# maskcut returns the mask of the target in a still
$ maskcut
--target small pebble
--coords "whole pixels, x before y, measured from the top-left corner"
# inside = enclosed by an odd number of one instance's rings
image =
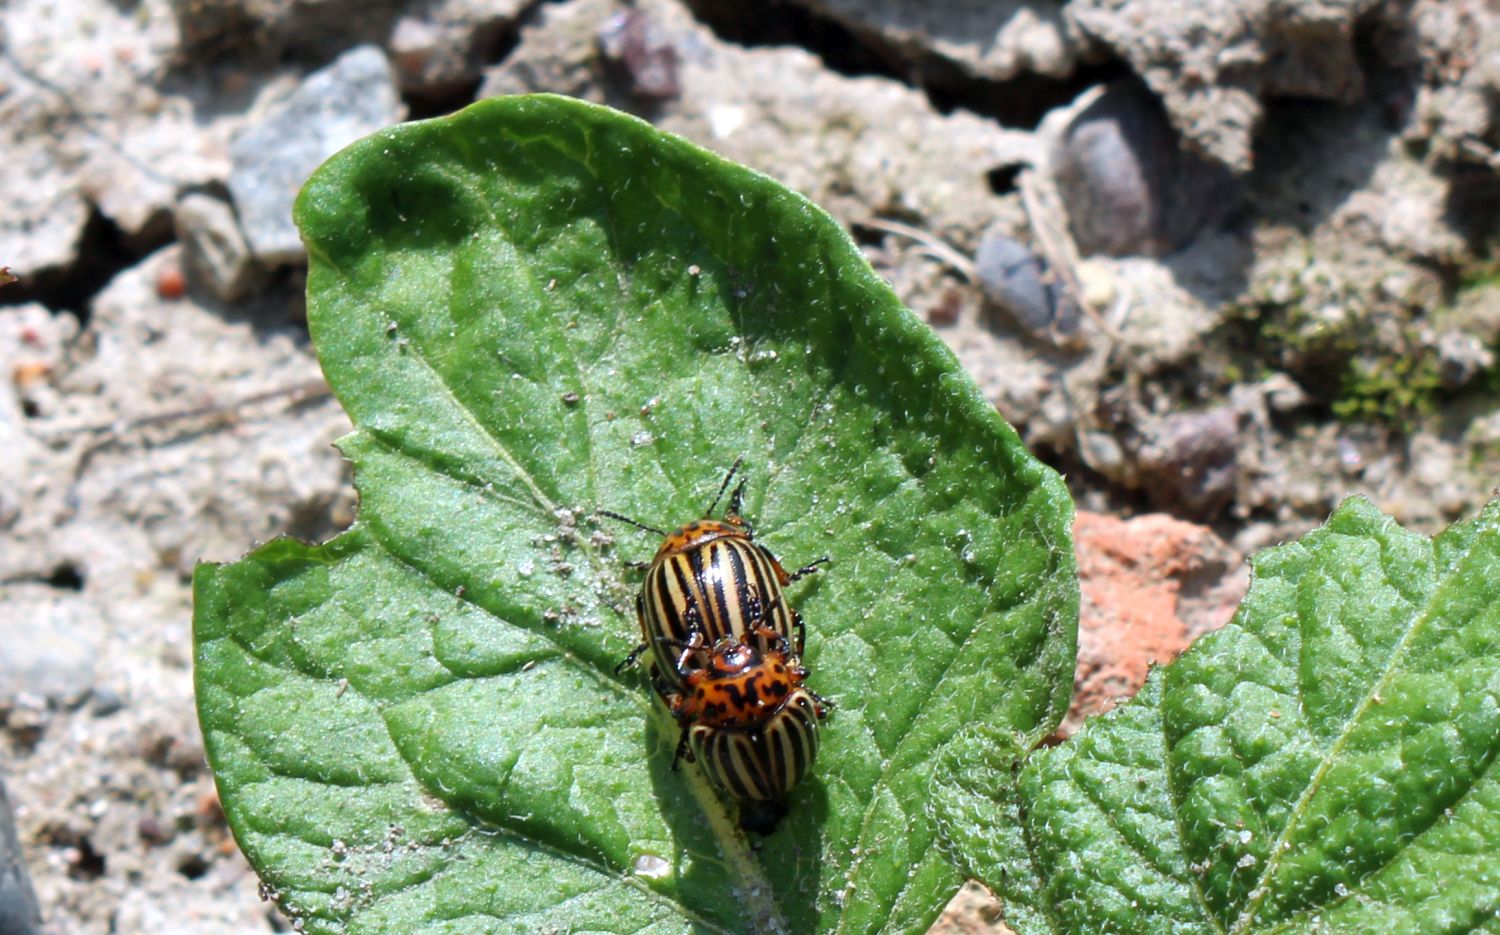
[[[305,78],[293,93],[261,112],[254,113],[229,147],[232,164],[228,184],[240,227],[254,257],[267,266],[301,263],[306,255],[300,234],[292,219],[292,204],[304,181],[325,159],[355,140],[402,119],[405,113],[390,63],[381,48],[367,44],[346,51],[331,64]]]
[[[105,717],[116,713],[124,708],[125,700],[119,692],[106,686],[97,686],[92,690],[90,702],[90,710],[94,717]]]
[[[1450,331],[1442,334],[1437,341],[1437,349],[1440,378],[1445,389],[1452,391],[1464,387],[1479,374],[1495,364],[1495,354],[1473,335],[1458,331]]]
[[[598,34],[598,44],[604,58],[622,76],[630,91],[636,98],[646,101],[670,101],[682,94],[678,75],[678,52],[668,36],[641,9],[630,9],[611,18]]]
[[[975,273],[985,298],[992,306],[1005,313],[1031,337],[1055,343],[1075,337],[1080,329],[1082,317],[1079,307],[1060,280],[1041,257],[1019,241],[992,227],[982,238],[974,259]]]
[[[1077,247],[1084,254],[1165,256],[1188,244],[1200,230],[1224,219],[1236,201],[1237,188],[1228,170],[1185,150],[1157,98],[1139,82],[1123,81],[1113,84],[1078,115],[1052,147],[1051,160]]]
[[[1210,518],[1234,497],[1238,472],[1239,416],[1231,407],[1222,406],[1204,411],[1179,413],[1168,416],[1150,428],[1150,441],[1138,453],[1138,465],[1146,488],[1161,508],[1197,517]]]
[[[224,200],[202,192],[190,192],[179,199],[174,210],[174,227],[183,246],[184,269],[196,284],[221,301],[233,302],[250,294],[262,285],[262,274],[239,223],[234,207]]]
[[[173,263],[164,263],[157,271],[155,286],[158,296],[163,299],[171,300],[180,299],[187,293],[187,283],[183,271],[180,265]]]
[[[962,300],[959,290],[951,287],[944,290],[937,300],[927,310],[927,321],[932,325],[941,327],[954,325],[959,319],[962,307]]]

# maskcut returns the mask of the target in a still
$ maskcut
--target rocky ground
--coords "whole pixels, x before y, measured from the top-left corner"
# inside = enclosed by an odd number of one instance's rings
[[[0,837],[0,931],[37,901],[51,933],[285,931],[226,834],[192,710],[188,577],[196,560],[229,560],[274,534],[326,538],[353,515],[348,473],[329,443],[349,427],[321,381],[303,325],[301,248],[288,213],[300,180],[340,145],[392,121],[442,114],[484,96],[546,89],[610,103],[782,179],[832,210],[1040,454],[1067,474],[1085,514],[1078,533],[1085,590],[1082,715],[1133,689],[1148,657],[1165,658],[1226,615],[1244,586],[1243,554],[1314,526],[1346,493],[1363,491],[1403,522],[1430,533],[1477,508],[1500,479],[1500,261],[1500,14],[1486,0],[997,0],[991,1],[793,0],[755,9],[725,0],[427,0],[10,0],[0,17],[0,260],[20,281],[0,288],[0,761],[19,834]],[[995,907],[967,892],[941,924],[951,930],[996,931]]]

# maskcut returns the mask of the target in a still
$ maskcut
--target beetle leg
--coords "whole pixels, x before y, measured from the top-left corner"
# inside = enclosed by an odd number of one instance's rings
[[[665,691],[662,697],[670,711],[680,724],[685,724],[689,718],[687,696],[680,691],[670,687],[665,687]]]
[[[650,679],[653,689],[675,714],[677,709],[680,705],[680,694],[674,685],[668,683],[663,677],[658,667],[653,664],[650,668]],[[674,698],[679,700],[674,702]]]
[[[753,601],[751,618],[764,623],[779,604],[784,604],[784,595],[778,591],[775,597],[763,606],[760,604],[759,595],[752,590],[751,595]]]
[[[695,601],[689,596],[687,604],[683,612],[683,626],[689,634],[701,634],[702,630],[701,621],[701,614]]]
[[[666,638],[659,638],[659,642],[681,649],[675,664],[676,671],[683,677],[689,670],[689,660],[704,648],[704,636],[701,630],[693,630],[686,641],[673,640]]]
[[[741,642],[750,646],[752,635],[758,642],[757,648],[763,653],[771,647],[772,643],[768,642],[765,636],[766,633],[774,634],[774,628],[767,626],[771,613],[780,597],[767,604],[762,604],[759,593],[752,587],[748,587],[745,605],[745,615],[747,624],[741,634]]]
[[[759,607],[758,596],[751,593],[756,602],[752,606],[754,612],[749,615],[756,623],[753,629],[768,631],[781,641],[779,647],[775,641],[764,642],[760,648],[763,652],[773,648],[779,649],[784,653],[788,652],[787,644],[771,624],[771,614],[779,604],[785,606],[785,595],[779,592],[763,609]],[[800,615],[794,610],[787,608],[791,613],[792,625],[799,628],[798,653],[800,656],[802,640],[800,631],[801,623]]]
[[[762,640],[762,651],[775,651],[780,653],[784,656],[792,655],[788,642],[784,636],[772,628],[763,623],[755,627],[755,635]]]
[[[648,648],[646,643],[642,642],[635,647],[624,660],[615,667],[614,674],[618,675],[625,669],[635,664],[643,652]],[[636,598],[636,607],[639,625],[642,632],[646,632],[644,604],[642,597],[639,593]]]
[[[745,617],[754,625],[764,620],[766,615],[774,605],[774,601],[769,604],[763,605],[758,592],[754,586],[746,584]]]
[[[614,669],[614,674],[618,675],[626,669],[636,664],[640,657],[648,648],[648,644],[643,642],[637,645]]]
[[[812,698],[814,702],[815,715],[822,720],[838,706],[833,701],[817,694],[810,689],[806,689],[808,693]]]
[[[816,571],[817,566],[831,562],[828,556],[824,556],[797,570],[790,575],[787,584],[794,582]]]

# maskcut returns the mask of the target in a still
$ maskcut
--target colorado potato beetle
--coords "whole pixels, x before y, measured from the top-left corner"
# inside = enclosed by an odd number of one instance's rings
[[[712,784],[741,801],[773,802],[784,798],[806,773],[818,751],[818,721],[826,716],[828,703],[804,685],[808,673],[791,654],[785,639],[765,628],[743,634],[739,642],[725,638],[711,651],[709,664],[686,675],[682,693],[669,693],[667,701],[682,728],[676,757],[700,763]],[[768,651],[759,647],[769,642]]]
[[[642,641],[618,668],[624,669],[650,649],[656,661],[651,677],[673,689],[681,691],[685,671],[706,667],[710,650],[723,639],[739,642],[744,635],[762,624],[793,646],[798,657],[804,650],[805,628],[801,617],[785,600],[781,589],[816,570],[826,557],[789,573],[769,550],[755,541],[751,526],[740,514],[745,483],[743,477],[733,491],[723,520],[710,518],[742,463],[736,460],[703,517],[669,533],[605,509],[598,513],[665,537],[649,566],[636,603]],[[669,646],[678,650],[672,659],[662,652]]]

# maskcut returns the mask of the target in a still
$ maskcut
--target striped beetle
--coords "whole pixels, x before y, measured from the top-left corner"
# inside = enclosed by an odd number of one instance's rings
[[[657,661],[651,677],[681,691],[685,672],[708,665],[708,653],[724,638],[737,642],[758,623],[766,623],[770,631],[794,645],[796,657],[804,651],[805,631],[801,616],[785,602],[781,589],[815,571],[828,558],[822,558],[789,574],[768,549],[754,541],[751,525],[740,515],[745,479],[734,488],[723,520],[709,519],[741,465],[741,458],[732,466],[703,517],[668,533],[612,511],[598,513],[665,537],[651,562],[636,602],[642,640],[616,671],[634,664],[649,648]],[[677,659],[666,660],[657,647],[677,647]],[[761,652],[771,648],[762,641]]]
[[[783,798],[807,771],[818,747],[817,723],[832,705],[802,685],[808,674],[799,661],[806,640],[803,619],[785,600],[783,588],[818,569],[826,557],[789,573],[766,547],[754,541],[752,528],[740,513],[746,480],[734,486],[723,520],[710,519],[742,463],[736,460],[702,518],[668,533],[612,511],[597,512],[665,538],[649,565],[636,605],[642,641],[617,668],[617,672],[635,663],[643,653],[651,652],[650,680],[682,728],[672,767],[682,759],[701,762],[711,783],[738,800],[764,802]]]
[[[761,626],[757,632],[743,634],[740,641],[723,640],[711,651],[709,666],[687,674],[683,692],[669,694],[667,701],[682,728],[675,760],[683,756],[700,763],[711,782],[740,801],[773,802],[784,797],[806,773],[816,754],[819,742],[817,721],[827,716],[828,702],[803,685],[808,673],[791,654],[785,639]],[[757,643],[770,643],[771,649],[762,653]]]

